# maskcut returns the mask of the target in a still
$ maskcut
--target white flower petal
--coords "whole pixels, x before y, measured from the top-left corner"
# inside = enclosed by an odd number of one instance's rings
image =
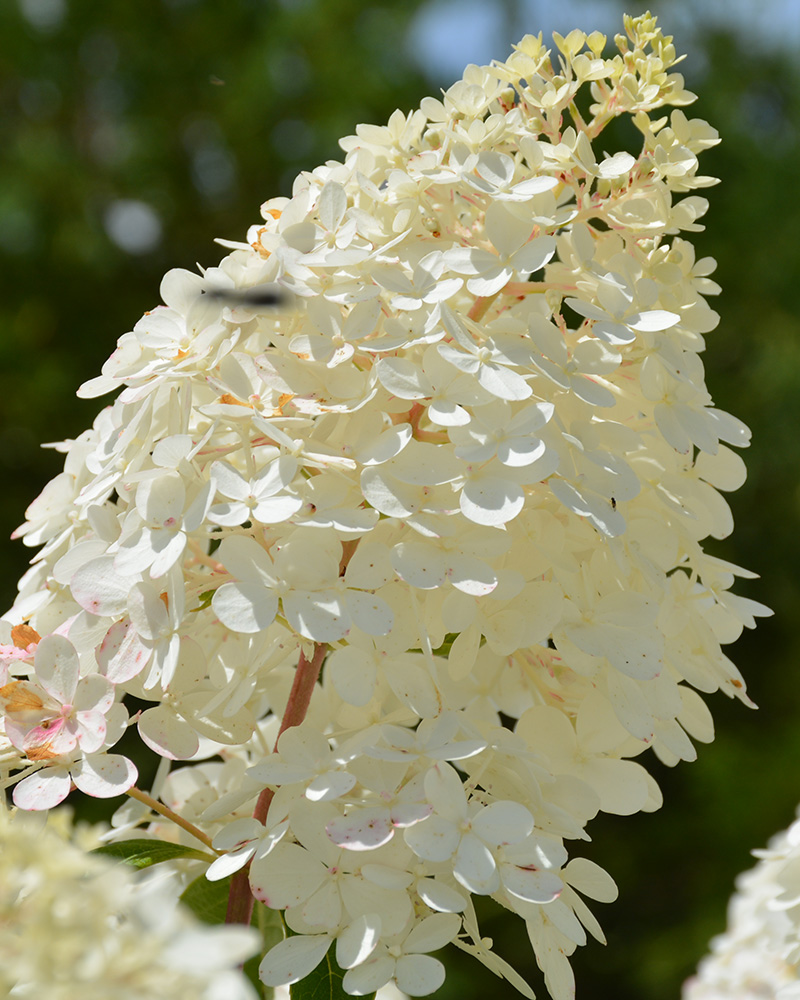
[[[273,987],[292,984],[308,976],[319,964],[326,954],[333,939],[330,935],[295,935],[280,942],[267,952],[259,966],[259,978],[265,985]]]
[[[432,994],[441,987],[445,979],[445,969],[440,961],[428,955],[404,955],[397,961],[395,975],[395,979],[399,989],[410,996],[424,996]]]
[[[78,789],[90,796],[101,798],[113,797],[122,794],[135,784],[138,774],[136,766],[124,756],[115,754],[90,754],[71,768],[72,778]]]
[[[381,920],[378,914],[367,914],[359,917],[350,924],[343,932],[338,935],[336,943],[336,960],[341,969],[349,969],[362,964],[371,955],[378,943],[381,931]]]

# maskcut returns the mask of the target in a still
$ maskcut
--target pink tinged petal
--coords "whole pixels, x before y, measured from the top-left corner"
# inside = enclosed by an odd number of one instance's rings
[[[502,525],[514,519],[521,511],[524,505],[524,493],[521,487],[511,481],[489,476],[476,476],[465,483],[460,495],[460,507],[465,516],[474,523],[490,526]]]
[[[32,759],[48,759],[72,751],[77,745],[76,735],[72,728],[67,726],[64,717],[51,719],[26,731],[21,742],[21,748]]]
[[[316,777],[306,786],[305,797],[311,801],[332,801],[344,795],[353,788],[356,783],[356,777],[347,772],[332,770]]]
[[[152,650],[144,645],[129,620],[114,623],[109,630],[99,648],[97,655],[98,664],[101,672],[113,684],[121,684],[138,675],[149,661],[152,655]]]
[[[45,810],[53,808],[65,799],[71,790],[71,781],[68,769],[60,766],[43,769],[25,778],[15,785],[12,798],[15,805],[24,810]]]
[[[73,597],[82,608],[92,614],[117,617],[126,611],[128,594],[136,578],[125,576],[115,567],[113,557],[105,556],[88,561],[74,573],[70,581],[70,587]]]
[[[109,798],[122,794],[135,784],[138,776],[138,771],[132,762],[122,755],[114,754],[90,754],[71,768],[71,772],[74,783],[79,790],[92,797]]]
[[[530,811],[520,804],[512,801],[494,802],[483,809],[471,820],[472,832],[487,844],[495,847],[518,843],[526,838],[533,830],[534,821]]]
[[[367,914],[359,917],[355,920],[337,937],[336,946],[336,960],[341,969],[349,969],[362,964],[371,955],[378,943],[381,931],[381,918],[376,914]]]
[[[453,871],[455,878],[471,892],[477,894],[491,894],[499,888],[500,882],[495,859],[488,847],[474,835],[466,834],[461,840],[455,858]]]
[[[268,986],[290,985],[308,976],[319,964],[326,954],[333,939],[328,935],[296,935],[281,941],[266,954],[259,966],[259,979]]]
[[[389,982],[393,977],[396,964],[394,959],[387,956],[382,956],[372,961],[366,962],[347,971],[343,979],[342,986],[346,993],[357,996],[367,996],[374,993]]]
[[[557,898],[563,890],[564,885],[561,879],[552,872],[519,867],[507,864],[500,867],[500,875],[503,885],[510,894],[526,901],[539,904],[548,904]]]
[[[76,713],[76,721],[79,727],[78,740],[83,753],[93,753],[100,749],[105,741],[107,730],[106,721],[102,713],[92,711]]]
[[[459,846],[461,836],[459,830],[449,821],[434,814],[423,822],[408,828],[404,831],[404,838],[407,844],[416,855],[424,860],[435,861],[448,861]]]
[[[274,620],[278,609],[278,598],[261,583],[225,583],[217,590],[212,600],[212,608],[222,624],[233,631],[250,634],[268,628]]]
[[[327,868],[307,851],[298,845],[280,843],[270,854],[253,860],[250,870],[250,883],[254,896],[272,909],[282,909],[299,905],[309,898],[327,879]]]
[[[421,899],[433,910],[446,913],[459,913],[467,907],[467,899],[448,885],[430,878],[419,879],[416,885],[417,892]]]
[[[50,635],[41,640],[37,646],[35,656],[35,676],[49,695],[62,704],[71,704],[74,700],[79,678],[80,667],[78,657],[72,644],[64,637],[57,635]]]
[[[138,720],[138,731],[143,741],[160,756],[175,760],[187,760],[195,755],[199,747],[199,737],[191,725],[166,706],[160,705],[146,710]]]
[[[389,634],[394,622],[394,613],[389,605],[379,596],[370,593],[349,589],[347,593],[347,607],[355,625],[369,635],[380,636]]]
[[[347,613],[340,595],[334,590],[322,590],[320,591],[297,591],[285,595],[282,599],[284,615],[293,629],[302,635],[317,642],[335,642],[345,637],[351,628],[351,619]]]
[[[385,810],[380,808],[374,810],[368,809],[359,810],[350,815],[333,820],[326,825],[325,830],[330,840],[339,847],[354,851],[362,851],[373,850],[389,842],[394,834],[394,828]]]

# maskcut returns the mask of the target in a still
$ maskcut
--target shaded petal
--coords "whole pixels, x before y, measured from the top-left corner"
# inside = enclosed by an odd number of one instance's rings
[[[467,834],[461,839],[456,855],[453,872],[457,880],[471,892],[478,894],[490,894],[498,889],[500,884],[495,858],[486,845],[474,835]]]
[[[160,705],[146,710],[138,720],[138,731],[143,741],[160,756],[176,760],[187,760],[195,755],[199,747],[199,738],[193,727],[165,705]]]
[[[69,772],[66,767],[49,767],[41,770],[25,778],[15,785],[12,798],[15,805],[24,810],[46,810],[55,807],[69,794],[71,783]]]
[[[376,914],[367,914],[359,917],[355,920],[337,937],[336,948],[336,957],[338,965],[344,969],[350,969],[363,963],[375,949],[379,940],[381,931],[381,918]]]
[[[84,793],[93,797],[108,798],[123,794],[137,781],[138,773],[133,763],[124,756],[116,754],[90,754],[71,768],[72,777],[75,784]]]
[[[35,671],[36,677],[46,691],[61,704],[72,704],[75,696],[79,678],[80,667],[78,657],[74,647],[65,637],[57,635],[50,635],[41,640],[36,647],[35,660]]]
[[[308,976],[320,963],[329,949],[332,939],[330,935],[295,935],[280,942],[267,953],[259,965],[259,979],[268,986],[290,985]]]
[[[400,990],[412,996],[425,996],[433,993],[441,987],[445,979],[445,968],[441,962],[429,955],[406,955],[397,960],[395,974],[395,979]]]
[[[212,599],[212,607],[222,624],[236,632],[253,633],[266,629],[274,621],[278,608],[278,597],[260,583],[225,583],[217,590]]]

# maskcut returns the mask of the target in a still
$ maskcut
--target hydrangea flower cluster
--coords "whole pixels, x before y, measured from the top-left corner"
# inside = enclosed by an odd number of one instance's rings
[[[55,1000],[105,1000],[112,995],[139,1000],[255,1000],[255,992],[236,966],[258,948],[257,933],[245,927],[207,927],[192,919],[188,910],[179,906],[169,883],[159,879],[143,880],[127,868],[100,857],[88,857],[78,844],[69,842],[58,822],[44,826],[21,813],[12,817],[0,809],[0,989],[6,998],[49,996]]]
[[[712,941],[710,954],[701,962],[696,975],[684,985],[683,1000],[747,1000],[758,997],[796,1000],[800,995],[800,818],[786,830],[772,838],[766,849],[752,852],[760,860],[755,867],[739,876],[736,883],[736,892],[730,901],[727,930]]]
[[[293,934],[266,953],[259,974],[269,986],[300,980],[334,947],[348,994],[365,995],[392,981],[410,996],[433,993],[443,982],[444,966],[429,953],[452,941],[532,997],[531,990],[481,936],[471,896],[487,895],[522,918],[553,998],[567,1000],[575,986],[567,957],[600,927],[582,897],[611,902],[617,889],[602,868],[565,850],[599,810],[621,814],[659,808],[659,787],[634,757],[649,747],[667,764],[696,757],[692,740],[711,741],[713,721],[699,693],[721,690],[748,703],[742,677],[721,649],[768,609],[729,592],[739,568],[703,553],[703,538],[727,536],[733,525],[723,493],[742,484],[747,428],[711,404],[699,355],[718,318],[704,298],[719,291],[687,238],[706,209],[697,155],[718,141],[716,130],[679,110],[695,98],[684,87],[672,42],[649,15],[628,19],[610,58],[600,33],[554,36],[556,53],[527,35],[505,62],[473,67],[441,97],[342,140],[344,159],[299,175],[291,197],[268,200],[245,241],[200,275],[173,269],[162,280],[162,304],[144,315],[80,396],[119,392],[88,432],[63,444],[65,468],[32,504],[17,535],[39,550],[2,635],[3,778],[21,809],[50,809],[76,787],[93,796],[142,795],[133,763],[112,749],[130,724],[163,763],[153,795],[215,848],[210,880],[232,876],[230,919],[248,920],[251,896],[283,914]],[[643,138],[639,150],[602,149],[597,137],[618,116],[627,116]],[[157,817],[131,802],[117,817],[125,829]],[[132,697],[148,706],[127,717]]]

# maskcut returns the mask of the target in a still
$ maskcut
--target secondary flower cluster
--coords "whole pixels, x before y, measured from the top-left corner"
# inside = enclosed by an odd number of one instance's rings
[[[696,976],[686,983],[683,994],[685,1000],[746,1000],[752,996],[796,1000],[800,995],[800,820],[796,820],[789,828],[772,839],[766,849],[752,852],[760,861],[755,867],[739,876],[736,883],[737,890],[730,902],[727,930],[711,942],[711,954],[701,962]]]
[[[634,756],[649,747],[667,764],[696,757],[692,741],[713,738],[712,720],[699,694],[722,690],[747,702],[743,680],[721,649],[767,609],[729,592],[739,569],[703,552],[701,541],[731,532],[731,512],[721,494],[742,484],[747,428],[711,404],[699,355],[718,318],[704,298],[719,291],[686,238],[706,209],[697,154],[718,141],[715,130],[678,109],[694,99],[674,72],[675,49],[649,16],[628,19],[611,58],[599,33],[555,36],[557,59],[532,35],[505,62],[473,67],[446,94],[341,141],[345,158],[300,175],[290,198],[271,199],[245,242],[200,275],[171,270],[160,286],[164,304],[146,313],[80,395],[121,391],[85,434],[62,445],[66,466],[30,507],[19,537],[40,546],[1,638],[5,781],[22,809],[52,808],[75,786],[93,796],[119,795],[137,780],[132,762],[110,750],[134,721],[144,744],[165,760],[195,760],[160,780],[153,793],[210,838],[220,855],[207,874],[213,881],[247,865],[253,895],[284,915],[294,934],[265,955],[260,976],[271,986],[305,977],[334,943],[348,993],[366,994],[391,981],[413,996],[437,990],[445,971],[428,953],[452,941],[533,995],[479,931],[470,895],[488,895],[523,918],[551,994],[561,1000],[574,989],[567,956],[600,928],[579,894],[609,902],[617,891],[605,871],[565,851],[599,809],[622,814],[659,808],[660,790]],[[312,666],[323,669],[303,724],[298,716],[270,754],[292,684]],[[592,142],[619,115],[628,116],[642,136],[641,149],[604,154]],[[118,822],[148,819],[131,804]],[[130,696],[150,706],[128,718]]]
[[[59,828],[62,824],[33,822],[21,813],[13,817],[0,808],[0,990],[8,998],[48,996],[54,1000],[105,1000],[112,995],[132,1000],[255,1000],[255,992],[235,966],[257,950],[257,934],[247,928],[201,926],[177,901],[170,885],[158,879],[144,881],[129,869],[99,857],[88,857],[76,843],[70,843]]]

